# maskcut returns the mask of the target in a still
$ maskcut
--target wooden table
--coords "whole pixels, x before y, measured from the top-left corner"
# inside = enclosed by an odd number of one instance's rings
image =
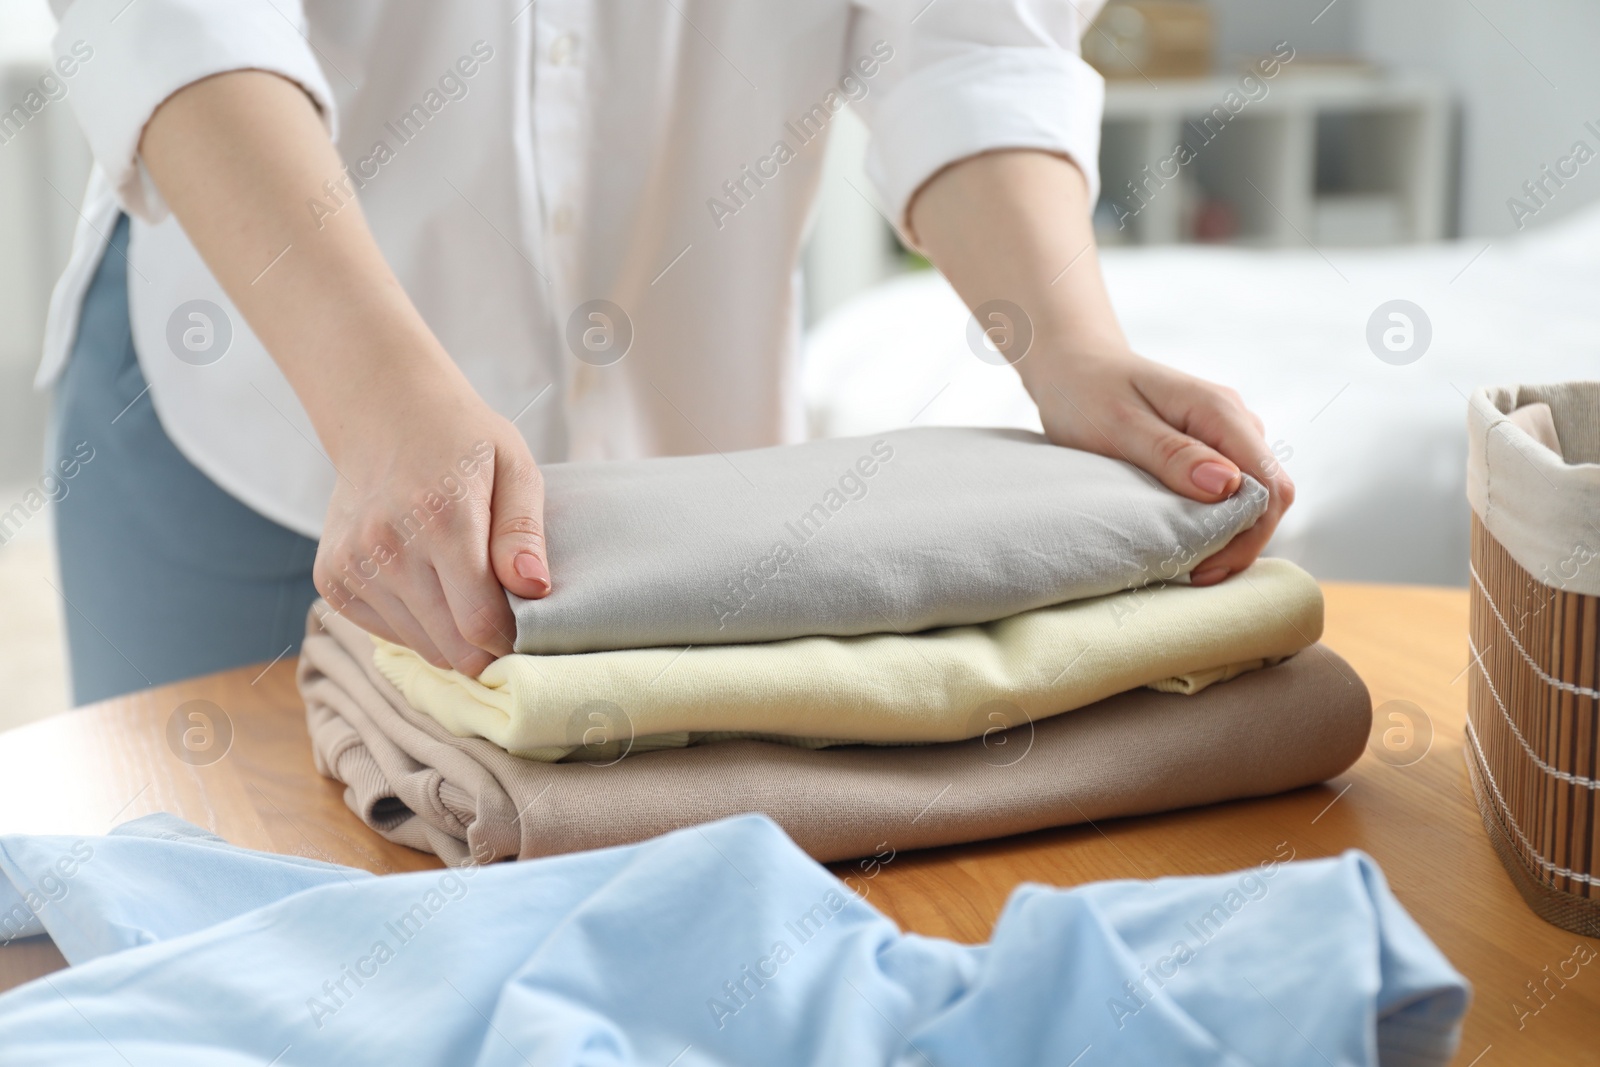
[[[1064,886],[1111,878],[1224,872],[1260,863],[1286,843],[1299,858],[1327,856],[1355,846],[1378,858],[1399,898],[1477,990],[1458,1063],[1475,1067],[1600,1063],[1600,967],[1586,966],[1537,1012],[1526,988],[1588,941],[1543,923],[1529,912],[1492,853],[1472,801],[1461,753],[1466,696],[1466,595],[1460,590],[1329,584],[1326,642],[1349,660],[1371,688],[1375,706],[1402,699],[1423,710],[1409,755],[1380,759],[1373,748],[1340,780],[1279,797],[1038,833],[977,845],[899,854],[882,866],[836,868],[906,929],[968,941],[985,940],[1009,891],[1024,879]],[[0,734],[0,832],[100,834],[127,818],[159,810],[173,812],[242,846],[313,856],[387,873],[436,866],[434,858],[388,843],[364,827],[342,803],[341,787],[318,776],[312,765],[291,663],[233,671],[89,707]],[[226,755],[212,763],[180,761],[168,737],[174,712],[193,699],[210,701],[225,710],[234,730]],[[53,948],[41,939],[0,948],[0,990],[63,965]]]

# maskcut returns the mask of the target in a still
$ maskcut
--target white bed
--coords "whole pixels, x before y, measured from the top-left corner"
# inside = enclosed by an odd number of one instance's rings
[[[1268,548],[1324,578],[1464,585],[1469,524],[1464,489],[1466,395],[1475,385],[1600,378],[1600,211],[1597,206],[1555,227],[1493,242],[1467,241],[1395,249],[1272,251],[1187,247],[1107,250],[1103,261],[1113,299],[1134,346],[1145,355],[1237,388],[1259,415],[1298,488],[1298,500]],[[1037,419],[1011,368],[980,362],[965,345],[966,311],[940,276],[924,271],[887,282],[838,309],[808,335],[804,384],[815,435],[859,435],[909,423],[1038,427]],[[1432,344],[1414,364],[1394,365],[1380,361],[1366,343],[1367,321],[1378,306],[1396,298],[1420,305],[1432,323]]]

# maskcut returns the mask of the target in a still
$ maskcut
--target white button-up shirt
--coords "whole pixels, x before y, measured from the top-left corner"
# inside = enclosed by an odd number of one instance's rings
[[[358,196],[382,251],[426,321],[488,403],[515,421],[539,462],[735,450],[794,440],[803,435],[797,367],[800,255],[831,119],[848,102],[873,132],[867,169],[890,216],[900,222],[916,189],[947,164],[990,150],[1028,146],[1072,157],[1094,184],[1103,83],[1078,55],[1078,41],[1099,0],[344,0],[58,0],[58,52],[82,56],[69,95],[96,161],[72,258],[53,298],[40,384],[52,382],[72,347],[81,302],[119,208],[132,216],[129,295],[132,336],[156,411],[179,450],[220,485],[267,517],[315,537],[336,477],[290,387],[166,209],[136,153],[143,126],[166,97],[204,76],[250,67],[295,80],[314,100],[347,166],[348,181],[330,183],[306,210],[317,217]],[[291,245],[264,272],[295,256]]]

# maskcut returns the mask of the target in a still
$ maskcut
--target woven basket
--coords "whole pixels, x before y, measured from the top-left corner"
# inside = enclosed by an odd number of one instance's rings
[[[1600,936],[1600,386],[1599,382],[1480,390],[1471,398],[1468,490],[1473,509],[1471,537],[1469,709],[1466,758],[1474,792],[1492,843],[1519,890],[1537,914],[1555,925],[1589,936]]]

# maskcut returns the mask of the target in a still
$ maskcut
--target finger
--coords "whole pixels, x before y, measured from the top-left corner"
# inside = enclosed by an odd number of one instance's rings
[[[1266,442],[1259,419],[1239,402],[1225,397],[1216,397],[1202,403],[1190,411],[1183,427],[1189,434],[1216,450],[1230,462],[1268,487],[1281,486],[1292,495],[1292,483]]]
[[[368,632],[393,643],[405,644],[399,633],[370,606],[359,599],[362,591],[369,587],[371,579],[362,580],[355,577],[350,566],[339,567],[330,561],[341,558],[337,552],[329,547],[332,542],[325,540],[319,547],[317,557],[313,567],[313,582],[331,613],[345,618]],[[342,573],[348,576],[342,580],[337,576]]]
[[[1280,522],[1283,515],[1294,499],[1294,484],[1281,471],[1266,482],[1269,494],[1268,508],[1252,527],[1235,536],[1227,545],[1197,565],[1191,573],[1191,581],[1197,585],[1213,584],[1250,566],[1265,548]]]
[[[1215,449],[1170,424],[1151,410],[1133,410],[1109,435],[1114,450],[1103,453],[1122,458],[1148,472],[1169,489],[1192,499],[1213,503],[1230,496],[1242,484],[1239,467]]]
[[[1253,562],[1275,529],[1278,521],[1293,498],[1293,485],[1265,441],[1261,424],[1235,391],[1188,379],[1178,380],[1168,376],[1155,376],[1138,387],[1158,416],[1219,455],[1228,463],[1260,480],[1270,492],[1267,510],[1250,530],[1243,532],[1191,571],[1191,582],[1197,585],[1214,584]],[[1203,479],[1208,477],[1209,465],[1203,462],[1196,469]]]
[[[404,644],[399,635],[369,606],[359,601],[351,599],[337,606],[330,603],[328,610],[330,614],[337,615],[353,623],[365,631],[392,643]]]
[[[411,649],[435,667],[448,670],[450,662],[431,637],[426,629],[402,599],[388,589],[370,584],[362,590],[362,597],[366,604],[398,637],[398,643]]]
[[[437,537],[429,543],[427,559],[433,569],[456,633],[493,659],[513,652],[515,621],[505,592],[491,568],[488,532],[491,500],[479,498],[448,511]]]
[[[1258,558],[1278,524],[1275,516],[1264,515],[1252,527],[1239,533],[1224,547],[1195,566],[1190,576],[1191,584],[1198,586],[1213,585],[1248,568]]]
[[[532,599],[542,598],[551,591],[551,577],[547,559],[544,523],[544,488],[541,474],[530,458],[498,451],[495,460],[490,532],[489,553],[495,576],[504,588],[521,597]]]
[[[516,623],[504,590],[489,572],[486,550],[469,567],[463,567],[458,559],[435,559],[434,565],[440,581],[445,600],[458,632],[472,645],[494,658],[510,654],[513,650]]]
[[[1251,529],[1242,532],[1215,554],[1200,563],[1192,572],[1191,579],[1197,585],[1212,584],[1249,566],[1265,547],[1283,515],[1294,499],[1294,485],[1256,428],[1258,421],[1243,405],[1225,403],[1191,421],[1190,430],[1197,433],[1243,469],[1249,472],[1268,489],[1269,499],[1266,511]]]
[[[400,576],[403,586],[397,593],[403,597],[406,606],[451,668],[475,678],[496,658],[470,642],[458,629],[437,573],[431,565],[418,565]]]

